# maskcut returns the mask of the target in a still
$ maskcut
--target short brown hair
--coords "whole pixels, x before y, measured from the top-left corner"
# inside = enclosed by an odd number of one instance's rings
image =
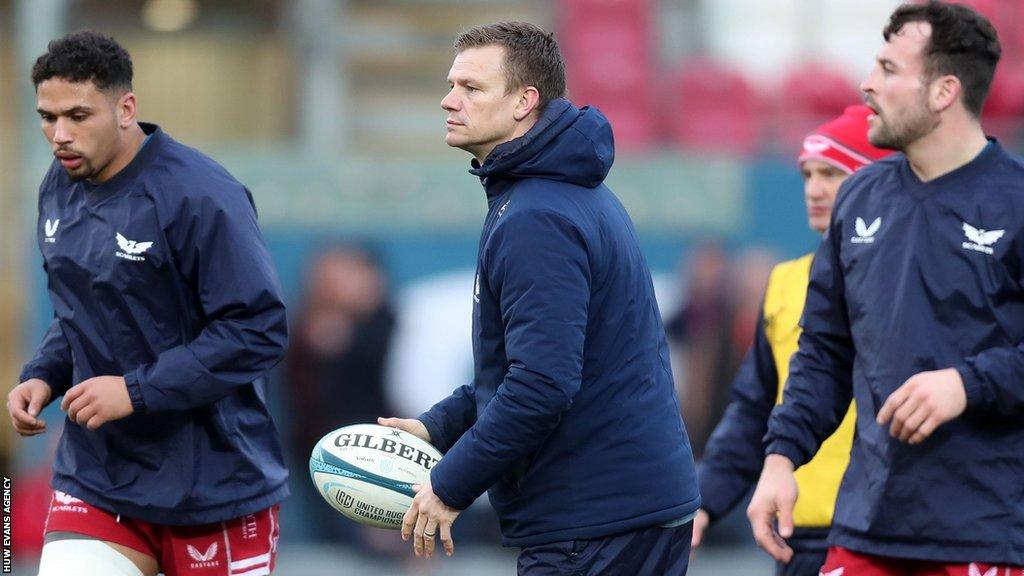
[[[908,22],[925,22],[930,24],[932,32],[925,49],[924,59],[926,79],[931,80],[943,75],[955,75],[962,83],[965,108],[976,117],[980,117],[983,105],[990,89],[996,66],[1001,56],[1001,48],[995,28],[986,17],[967,6],[932,0],[925,4],[907,4],[900,7],[891,15],[890,21],[883,31],[883,37],[887,42],[893,34],[898,34]]]
[[[474,27],[461,33],[455,41],[454,48],[458,53],[467,49],[495,45],[503,47],[506,51],[503,65],[506,81],[506,93],[522,87],[533,86],[539,91],[541,111],[552,99],[564,97],[566,93],[565,64],[553,33],[549,33],[531,23],[512,21]]]

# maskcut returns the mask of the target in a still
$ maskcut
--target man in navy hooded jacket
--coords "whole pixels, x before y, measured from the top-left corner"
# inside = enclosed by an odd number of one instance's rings
[[[287,472],[266,402],[265,373],[281,358],[287,341],[285,312],[276,275],[257,224],[250,192],[210,158],[179,143],[154,125],[137,122],[131,56],[110,37],[85,31],[54,40],[32,68],[41,126],[55,158],[40,187],[38,236],[55,316],[39,348],[24,368],[20,383],[7,398],[14,428],[24,436],[45,432],[45,423],[38,417],[43,405],[60,396],[68,417],[57,451],[53,477],[54,493],[40,567],[41,576],[182,573],[228,574],[244,568],[268,575],[273,567],[278,530],[276,505],[287,496]]]
[[[624,574],[683,574],[686,568],[692,517],[699,505],[692,458],[675,397],[664,334],[648,269],[629,216],[603,181],[614,159],[610,123],[594,108],[577,109],[565,99],[564,64],[553,36],[530,24],[511,22],[472,28],[456,40],[456,58],[447,78],[452,89],[440,104],[448,112],[446,142],[474,154],[473,171],[486,190],[488,205],[472,293],[475,378],[415,420],[381,419],[380,423],[402,427],[434,443],[445,455],[419,491],[403,525],[403,537],[413,536],[416,553],[432,555],[437,535],[450,555],[453,550],[449,527],[457,515],[487,489],[499,516],[505,545],[524,547],[519,560],[520,574],[603,573],[611,567]]]

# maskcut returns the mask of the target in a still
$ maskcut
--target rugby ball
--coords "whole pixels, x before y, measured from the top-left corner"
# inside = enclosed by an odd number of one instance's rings
[[[317,490],[327,503],[344,516],[361,524],[388,529],[399,529],[404,515],[411,505],[414,495],[412,485],[425,483],[430,478],[430,471],[443,456],[432,445],[407,432],[374,424],[358,424],[340,428],[329,433],[319,440],[313,449],[309,464],[311,478]]]

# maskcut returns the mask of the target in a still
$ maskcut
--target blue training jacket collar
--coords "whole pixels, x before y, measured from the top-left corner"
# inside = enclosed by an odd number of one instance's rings
[[[537,122],[522,136],[496,146],[481,165],[474,159],[470,173],[479,177],[490,201],[507,189],[507,182],[525,178],[539,178],[570,183],[587,187],[597,186],[604,180],[614,160],[614,144],[611,127],[607,119],[596,108],[586,107],[579,109],[562,97],[548,103]]]

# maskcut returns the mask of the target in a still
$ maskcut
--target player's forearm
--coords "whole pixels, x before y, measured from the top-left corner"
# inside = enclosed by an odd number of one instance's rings
[[[430,434],[431,444],[443,453],[447,452],[458,440],[475,422],[477,409],[472,385],[465,385],[458,388],[450,395],[419,416],[418,418],[425,426]]]
[[[967,398],[968,411],[992,411],[1006,415],[1018,415],[1024,413],[1024,343],[1015,347],[1007,347],[991,348],[967,359],[961,364],[955,367],[962,378]]]
[[[567,409],[578,384],[565,389],[555,388],[550,381],[546,387],[532,380],[538,376],[527,371],[512,369],[495,396],[473,425],[448,452],[432,473],[432,481],[437,495],[448,505],[458,509],[464,508],[538,449],[560,422],[562,413]]]
[[[282,358],[287,346],[287,327],[282,304],[246,318],[225,319],[211,322],[194,341],[168,350],[160,354],[155,362],[140,366],[126,374],[125,378],[134,408],[138,411],[184,410],[213,403],[264,376]]]
[[[750,490],[756,482],[763,464],[764,456],[762,440],[766,432],[770,409],[751,411],[750,407],[733,401],[709,440],[703,457],[698,466],[698,480],[704,508],[712,518],[718,518],[728,513]]]
[[[820,402],[808,401],[808,398],[828,387],[838,387],[837,383],[830,386],[823,385],[815,387],[799,385],[795,386],[791,383],[787,388],[784,402],[774,409],[768,423],[768,431],[764,439],[765,454],[783,454],[798,466],[803,465],[812,458],[822,444],[838,427],[846,410],[848,409],[852,398],[835,395]],[[796,388],[791,395],[790,388]]]
[[[51,400],[63,394],[71,387],[73,370],[70,347],[63,333],[58,320],[54,317],[49,327],[33,358],[24,366],[19,378],[20,382],[35,378],[43,380],[50,386],[52,391]]]
[[[763,462],[763,440],[778,390],[778,375],[771,348],[764,331],[763,322],[758,322],[754,342],[732,384],[731,401],[709,440],[698,469],[698,478],[704,508],[713,519],[727,513],[747,494],[758,478]],[[765,317],[762,310],[758,318]]]
[[[814,455],[819,447],[839,426],[853,399],[853,385],[852,378],[854,351],[842,310],[835,307],[844,304],[826,289],[823,282],[812,279],[804,311],[803,330],[799,339],[798,350],[791,359],[782,403],[774,408],[771,415],[765,442],[769,449],[774,445],[798,465],[802,465]]]

